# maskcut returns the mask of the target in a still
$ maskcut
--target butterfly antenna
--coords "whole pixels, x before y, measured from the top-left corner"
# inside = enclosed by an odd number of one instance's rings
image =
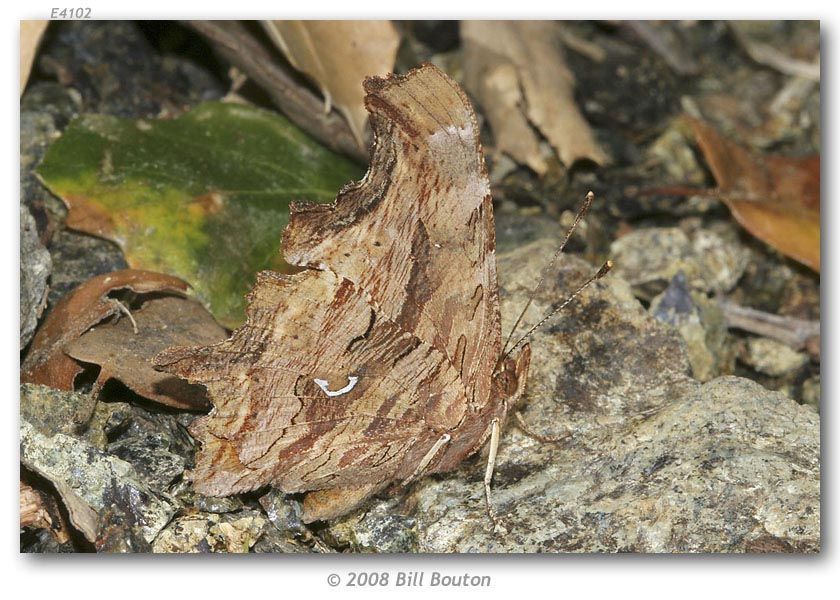
[[[571,303],[579,294],[591,284],[605,276],[613,268],[613,261],[607,260],[598,271],[574,291],[562,304],[542,318],[542,319],[528,330],[507,352],[503,354],[500,363],[530,337],[532,333],[538,329],[545,323]]]
[[[545,280],[546,274],[551,271],[559,256],[564,249],[578,225],[589,209],[596,196],[590,190],[586,195],[583,202],[578,211],[561,244],[555,252],[549,264],[544,267],[537,284],[531,293],[527,302],[516,320],[504,345],[499,364],[512,352],[515,346],[509,351],[505,351],[513,336],[537,293],[541,288]]]

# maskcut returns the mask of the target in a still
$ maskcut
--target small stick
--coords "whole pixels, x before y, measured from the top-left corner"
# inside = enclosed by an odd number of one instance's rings
[[[820,339],[820,322],[782,316],[739,305],[725,300],[719,303],[729,328],[734,328],[777,340],[797,350],[813,346],[818,348],[819,344],[814,341]]]
[[[125,314],[128,318],[132,324],[134,335],[138,334],[139,332],[137,324],[133,316],[130,311],[122,302],[115,298],[111,298],[111,301],[117,306],[121,313]]]

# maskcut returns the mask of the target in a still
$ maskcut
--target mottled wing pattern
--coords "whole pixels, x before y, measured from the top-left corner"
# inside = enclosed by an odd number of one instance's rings
[[[500,319],[495,268],[495,234],[489,185],[475,115],[462,90],[441,71],[426,65],[404,78],[366,80],[366,102],[377,135],[371,170],[362,183],[345,188],[334,205],[308,205],[294,210],[283,242],[287,261],[303,266],[328,268],[363,288],[381,313],[428,344],[443,350],[460,375],[469,403],[452,408],[440,425],[452,426],[462,419],[465,411],[489,401],[491,376],[501,349]]]
[[[216,409],[207,417],[197,419],[190,431],[202,442],[193,478],[202,492],[217,495],[242,492],[271,483],[287,491],[301,491],[409,476],[414,455],[436,438],[423,419],[430,402],[457,403],[463,395],[455,372],[441,353],[383,318],[378,318],[355,284],[328,271],[305,271],[292,277],[262,272],[249,299],[248,322],[223,343],[201,348],[175,348],[158,357],[158,364],[193,381],[205,384]],[[339,395],[329,396],[321,386],[333,392],[351,387]],[[349,387],[350,376],[357,378]]]
[[[463,92],[435,67],[424,66],[405,77],[371,78],[364,82],[376,140],[370,170],[362,182],[345,187],[333,205],[295,205],[284,238],[284,253],[288,262],[308,268],[292,277],[263,272],[249,298],[248,321],[224,343],[199,349],[173,348],[157,359],[166,370],[207,386],[215,410],[197,421],[190,430],[202,445],[192,477],[202,493],[225,496],[271,483],[287,492],[346,487],[408,479],[438,439],[460,427],[463,433],[441,458],[449,468],[480,443],[486,433],[488,414],[495,411],[492,375],[501,344],[495,264],[492,206],[475,117]],[[443,467],[442,463],[429,465],[429,472]]]

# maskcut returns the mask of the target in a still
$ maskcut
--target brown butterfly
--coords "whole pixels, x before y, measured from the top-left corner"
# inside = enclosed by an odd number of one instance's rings
[[[512,346],[519,353],[503,352],[496,267],[493,207],[475,114],[461,88],[433,65],[425,65],[403,76],[373,77],[363,82],[374,135],[370,170],[362,181],[344,186],[333,205],[294,204],[282,244],[285,260],[304,269],[293,276],[263,271],[248,298],[247,322],[222,343],[198,348],[170,348],[156,358],[157,366],[207,388],[215,410],[196,420],[189,431],[201,444],[191,477],[198,492],[219,497],[271,485],[287,493],[305,492],[304,519],[308,521],[339,517],[387,486],[406,485],[424,475],[452,470],[491,439],[485,487],[491,518],[490,485],[500,430],[523,393],[531,354],[524,338]]]

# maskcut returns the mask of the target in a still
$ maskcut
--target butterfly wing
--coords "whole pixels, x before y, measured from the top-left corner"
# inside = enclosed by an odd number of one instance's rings
[[[489,183],[479,142],[479,127],[468,99],[454,81],[429,64],[404,77],[372,78],[365,81],[367,105],[376,136],[370,171],[362,182],[344,188],[335,204],[294,206],[283,244],[285,257],[292,264],[317,268],[324,265],[363,288],[382,314],[429,345],[442,351],[459,374],[468,399],[456,418],[460,420],[470,406],[475,411],[490,399],[490,379],[501,349],[500,318],[495,263],[495,232]]]
[[[202,348],[171,348],[157,358],[157,363],[173,373],[206,386],[215,406],[211,415],[197,419],[190,431],[202,444],[192,476],[199,490],[209,495],[226,495],[250,490],[271,483],[289,492],[353,484],[363,480],[386,481],[408,477],[416,454],[418,462],[439,435],[424,419],[436,405],[454,405],[462,394],[457,375],[440,352],[376,314],[359,287],[329,271],[306,271],[290,277],[263,271],[250,295],[247,322],[226,341]]]
[[[492,375],[501,347],[492,202],[474,114],[462,90],[438,69],[428,64],[404,77],[370,78],[364,83],[376,141],[369,172],[360,183],[346,186],[332,205],[295,205],[284,238],[284,254],[289,263],[308,268],[291,278],[263,272],[249,298],[248,321],[226,342],[205,348],[169,350],[158,362],[171,372],[206,386],[216,409],[190,429],[202,444],[193,478],[203,493],[225,495],[271,483],[286,491],[329,489],[409,478],[443,434],[464,431],[451,446],[473,452],[501,400],[492,393]],[[438,470],[435,463],[426,461],[428,471]]]

